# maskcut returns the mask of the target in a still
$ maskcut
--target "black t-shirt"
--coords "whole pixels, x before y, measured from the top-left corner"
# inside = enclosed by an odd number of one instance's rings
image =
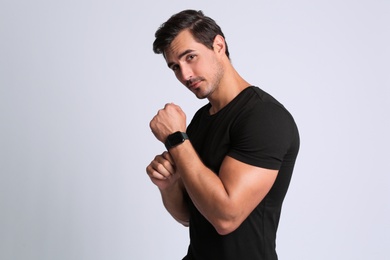
[[[201,214],[194,205],[189,197],[186,198],[190,209],[190,243],[186,259],[207,260],[277,260],[275,248],[276,233],[279,221],[282,203],[288,188],[299,148],[299,134],[294,120],[288,111],[274,98],[259,88],[251,86],[245,89],[227,105],[216,114],[210,115],[209,112],[211,105],[207,104],[196,112],[187,130],[191,142],[204,164],[218,175],[222,161],[227,155],[245,163],[259,167],[279,170],[275,183],[267,195],[242,224],[232,233],[225,235],[219,235],[214,228]]]

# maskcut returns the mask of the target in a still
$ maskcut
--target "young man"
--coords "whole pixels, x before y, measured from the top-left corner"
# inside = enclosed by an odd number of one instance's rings
[[[209,103],[197,111],[187,129],[186,116],[179,106],[172,103],[165,105],[149,123],[155,137],[166,145],[167,150],[157,157],[145,168],[151,180],[160,190],[163,202],[167,210],[177,221],[190,228],[190,244],[185,259],[208,260],[244,260],[248,259],[267,260],[277,259],[275,240],[283,200],[288,188],[299,148],[299,135],[295,122],[289,113],[280,103],[267,93],[245,81],[232,66],[225,38],[219,26],[211,18],[204,16],[201,11],[185,10],[173,16],[157,30],[153,46],[155,53],[162,53],[169,67],[174,73],[178,80],[199,98],[207,98]]]

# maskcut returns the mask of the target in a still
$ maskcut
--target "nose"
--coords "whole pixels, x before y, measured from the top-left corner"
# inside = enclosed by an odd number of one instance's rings
[[[181,67],[181,76],[183,81],[188,81],[192,76],[193,78],[193,73],[192,69],[188,66],[185,65]]]

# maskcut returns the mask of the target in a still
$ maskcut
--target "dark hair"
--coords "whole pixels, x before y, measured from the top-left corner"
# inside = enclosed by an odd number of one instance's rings
[[[209,17],[205,16],[202,11],[190,10],[184,10],[172,16],[164,23],[159,27],[155,34],[156,39],[153,44],[153,51],[157,54],[165,53],[164,52],[169,46],[178,34],[185,29],[189,29],[195,40],[210,49],[213,49],[213,41],[217,35],[221,35],[225,40],[225,37],[221,29],[214,20]],[[226,41],[225,42],[226,48],[225,53],[229,59],[229,54],[228,47]]]

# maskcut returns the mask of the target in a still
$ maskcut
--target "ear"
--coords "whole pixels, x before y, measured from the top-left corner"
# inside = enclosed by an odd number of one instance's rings
[[[220,35],[216,35],[216,36],[213,43],[214,51],[218,54],[225,54],[225,49],[226,47],[224,38]]]

